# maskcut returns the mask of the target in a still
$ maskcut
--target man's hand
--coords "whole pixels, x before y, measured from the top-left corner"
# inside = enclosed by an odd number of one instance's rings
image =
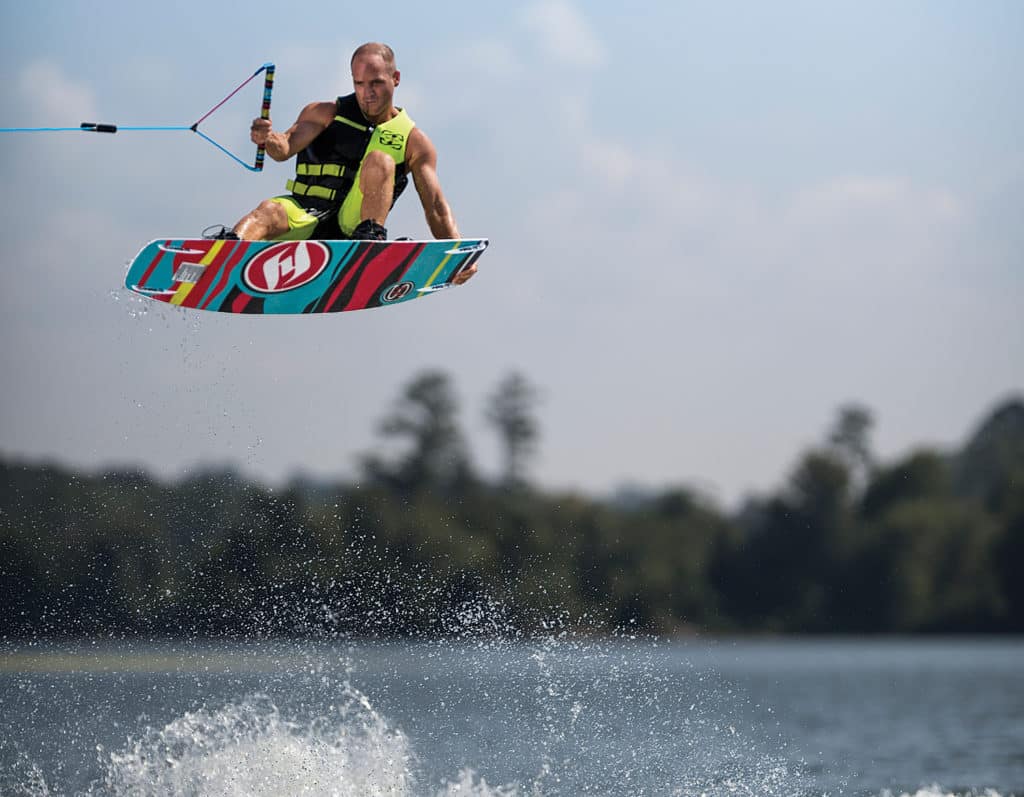
[[[257,118],[253,120],[250,131],[251,141],[258,146],[262,146],[273,160],[285,161],[311,144],[314,139],[328,127],[334,116],[335,102],[315,102],[305,107],[294,124],[285,132],[276,132],[272,130],[272,123],[270,119]]]
[[[289,148],[288,135],[272,131],[272,123],[270,119],[257,118],[252,121],[250,135],[251,141],[258,146],[265,148],[266,153],[273,159],[279,161],[287,160],[290,155]]]
[[[272,123],[270,119],[257,118],[252,121],[250,138],[253,143],[260,147],[264,147],[272,130]]]
[[[460,285],[468,281],[471,277],[475,275],[477,271],[477,265],[474,263],[469,266],[462,269],[458,273],[452,280],[452,283],[456,285]]]

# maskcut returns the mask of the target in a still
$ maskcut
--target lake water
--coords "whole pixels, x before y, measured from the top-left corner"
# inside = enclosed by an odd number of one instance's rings
[[[935,797],[942,795],[1024,796],[1024,640],[801,639],[685,641],[638,639],[597,640],[553,634],[536,638],[341,645],[305,643],[101,643],[73,646],[6,643],[0,650],[0,791],[5,795],[708,795],[851,795]]]

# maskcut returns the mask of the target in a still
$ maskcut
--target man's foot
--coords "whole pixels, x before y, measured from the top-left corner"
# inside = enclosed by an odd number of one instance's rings
[[[386,228],[371,219],[366,219],[359,224],[353,231],[350,237],[353,240],[368,240],[383,241],[387,239],[387,232]]]
[[[222,225],[214,225],[205,229],[202,234],[203,239],[226,240],[239,240],[239,237],[232,228],[228,228]]]

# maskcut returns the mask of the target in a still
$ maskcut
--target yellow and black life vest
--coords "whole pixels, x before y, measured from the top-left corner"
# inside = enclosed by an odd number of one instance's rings
[[[389,121],[376,126],[369,125],[359,108],[354,93],[337,99],[335,117],[329,126],[305,149],[297,155],[296,179],[286,181],[286,189],[298,198],[304,206],[323,210],[340,207],[354,185],[361,163],[369,152],[379,150],[391,156],[396,164],[394,199],[404,190],[408,181],[405,159],[407,141],[415,124],[403,109]]]

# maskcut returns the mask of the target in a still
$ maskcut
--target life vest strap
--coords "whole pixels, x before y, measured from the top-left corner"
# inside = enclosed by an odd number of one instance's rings
[[[290,179],[286,183],[286,190],[296,195],[320,198],[329,201],[333,201],[337,194],[336,189],[331,189],[316,185],[310,185]]]
[[[342,177],[345,173],[346,169],[343,165],[334,163],[319,164],[307,163],[299,163],[297,166],[297,175],[302,176],[321,176]]]
[[[353,121],[343,116],[337,115],[334,118],[335,121],[345,124],[362,132],[365,132],[372,129],[372,128]]]

